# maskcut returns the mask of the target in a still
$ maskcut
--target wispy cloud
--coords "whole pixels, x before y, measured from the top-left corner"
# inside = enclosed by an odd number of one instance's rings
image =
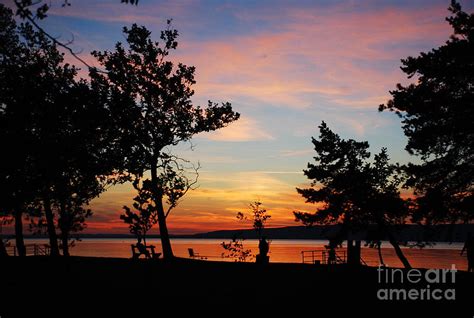
[[[98,65],[87,52],[93,49],[112,49],[115,41],[125,41],[120,34],[120,26],[135,23],[146,25],[153,33],[153,38],[157,40],[167,18],[174,18],[174,25],[181,33],[178,50],[171,55],[172,60],[196,66],[195,103],[206,103],[208,99],[219,101],[231,101],[236,110],[242,113],[242,118],[228,127],[211,133],[200,134],[197,141],[206,150],[189,156],[209,165],[209,171],[202,171],[200,178],[201,188],[189,193],[169,219],[171,230],[185,232],[238,227],[234,212],[245,210],[249,201],[261,199],[273,216],[271,225],[293,225],[292,210],[314,211],[316,206],[305,204],[294,188],[307,181],[299,170],[305,167],[305,157],[314,153],[308,137],[317,135],[317,125],[323,120],[344,138],[353,138],[390,146],[397,145],[402,153],[404,141],[398,119],[377,114],[377,105],[386,101],[395,83],[407,81],[399,69],[400,59],[440,45],[448,38],[450,28],[445,21],[447,3],[426,2],[414,3],[407,1],[400,4],[376,1],[300,2],[231,2],[220,4],[198,1],[172,1],[142,2],[137,6],[125,6],[114,0],[104,1],[86,0],[74,2],[71,8],[54,9],[44,23],[58,21],[59,25],[71,25],[67,30],[76,37],[74,46],[85,51],[80,55],[91,64]],[[91,204],[97,214],[90,230],[127,231],[126,227],[118,218],[124,204],[130,205],[134,195],[133,189],[125,187],[119,190],[113,188]],[[66,55],[69,62],[76,62]],[[100,38],[89,35],[100,34]]]
[[[242,116],[238,121],[225,128],[219,130],[214,132],[200,134],[197,138],[204,138],[215,141],[236,142],[256,141],[267,140],[273,140],[274,138],[271,134],[267,132],[264,128],[260,126],[259,122],[254,119],[244,116]]]
[[[231,35],[224,39],[211,39],[204,41],[186,43],[180,58],[196,65],[198,70],[198,93],[207,96],[245,96],[257,101],[293,108],[306,108],[313,104],[317,97],[337,105],[359,108],[374,108],[388,98],[388,91],[395,83],[404,79],[398,68],[399,59],[409,55],[413,55],[425,48],[423,43],[442,43],[449,33],[449,27],[444,22],[444,17],[448,11],[439,5],[426,8],[411,9],[389,8],[374,12],[332,12],[328,14],[323,10],[304,10],[287,8],[285,15],[273,15],[267,11],[254,14],[268,14],[267,22],[276,26],[273,30],[264,30],[258,33]]]
[[[314,153],[314,150],[310,149],[303,149],[301,150],[283,150],[280,152],[280,156],[285,157],[296,157],[307,156],[310,154]]]
[[[174,1],[144,2],[137,6],[126,6],[116,1],[110,0],[106,1],[82,0],[80,4],[81,10],[76,9],[78,4],[74,3],[70,6],[63,7],[59,5],[52,6],[48,13],[52,16],[69,17],[92,21],[126,24],[136,23],[145,24],[162,24],[169,18],[187,16],[192,13],[192,9],[198,2],[193,0],[179,1]],[[186,23],[186,18],[179,22]]]
[[[373,108],[387,99],[389,89],[404,78],[398,67],[400,58],[417,54],[419,50],[428,49],[435,43],[441,44],[447,37],[450,31],[443,18],[447,15],[446,5],[435,4],[415,7],[398,7],[380,4],[375,6],[363,1],[358,6],[348,3],[326,5],[316,4],[304,7],[282,3],[274,6],[254,5],[251,9],[237,3],[218,6],[192,1],[145,3],[135,6],[124,6],[114,2],[83,1],[81,11],[74,8],[57,8],[50,11],[53,16],[80,18],[105,23],[139,23],[151,27],[157,37],[166,17],[176,17],[175,26],[186,30],[178,48],[176,59],[197,67],[197,99],[238,100],[249,99],[257,105],[261,103],[297,109],[312,107],[316,101],[320,103],[328,102],[342,107],[357,108]],[[204,30],[217,26],[202,17],[217,12],[235,20],[227,22],[231,25],[263,23],[263,27],[257,29],[251,28],[216,35],[208,29],[209,35],[192,36],[193,29]],[[78,34],[78,42],[87,41]],[[89,43],[83,48],[90,49]]]

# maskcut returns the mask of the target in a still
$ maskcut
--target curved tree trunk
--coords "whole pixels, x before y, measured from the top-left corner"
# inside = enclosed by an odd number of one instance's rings
[[[15,233],[16,247],[19,256],[26,256],[26,249],[24,241],[23,230],[23,223],[22,221],[23,213],[21,208],[17,208],[15,212]]]
[[[44,207],[47,224],[47,228],[50,242],[51,252],[51,256],[58,256],[60,255],[59,250],[58,240],[55,228],[54,220],[54,216],[51,207],[51,203],[49,199],[44,199]]]
[[[151,175],[154,194],[154,199],[157,210],[158,222],[159,226],[162,249],[164,259],[170,259],[174,258],[166,222],[166,218],[163,205],[163,195],[161,191],[158,187],[157,164],[156,166],[156,161],[151,164]]]
[[[399,244],[395,237],[391,231],[391,229],[383,220],[379,220],[378,225],[381,229],[387,236],[390,243],[393,247],[397,256],[400,260],[403,265],[406,269],[410,269],[412,268],[408,260],[401,249]]]
[[[398,242],[390,232],[388,234],[390,244],[393,246],[398,257],[406,269],[410,269],[412,268],[408,260],[403,253],[398,243]]]
[[[157,207],[158,223],[159,225],[160,235],[162,247],[163,257],[166,259],[170,259],[174,257],[174,256],[171,245],[168,231],[166,221],[166,217],[164,211],[162,200],[161,198],[157,203],[156,201]]]
[[[385,265],[384,262],[382,254],[381,246],[381,242],[379,240],[377,247],[378,253],[380,264],[381,265]]]

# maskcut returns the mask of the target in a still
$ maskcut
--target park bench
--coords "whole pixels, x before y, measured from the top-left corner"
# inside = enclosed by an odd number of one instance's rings
[[[158,259],[161,255],[161,253],[159,253],[155,252],[155,246],[152,245],[144,246],[145,247],[145,251],[140,251],[136,244],[132,244],[131,247],[132,253],[132,257],[133,259],[137,259],[142,255],[143,255],[148,259]]]

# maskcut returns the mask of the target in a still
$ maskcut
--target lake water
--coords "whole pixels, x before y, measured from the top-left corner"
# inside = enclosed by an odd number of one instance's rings
[[[463,243],[438,243],[434,246],[422,249],[416,248],[403,248],[404,253],[413,267],[424,268],[450,268],[453,263],[459,270],[467,270],[467,261],[465,256],[459,256]],[[84,239],[71,249],[71,254],[77,256],[112,257],[131,258],[131,250],[130,245],[135,243],[136,239]],[[316,250],[315,255],[319,259],[327,241],[323,240],[273,240],[270,244],[270,262],[302,263],[302,251]],[[208,256],[208,260],[235,261],[229,258],[222,258],[223,249],[221,243],[225,240],[219,239],[172,239],[172,245],[175,256],[182,257],[189,257],[188,248],[192,248],[201,255]],[[403,267],[389,243],[385,242],[382,245],[382,254],[386,265],[396,267]],[[376,266],[380,264],[377,249],[363,247],[361,252],[363,260],[369,265]],[[258,254],[258,240],[244,240],[245,249],[251,249],[253,254]],[[161,245],[159,239],[148,239],[147,244],[156,246],[157,251],[161,251]],[[43,239],[30,239],[25,243],[48,243]]]

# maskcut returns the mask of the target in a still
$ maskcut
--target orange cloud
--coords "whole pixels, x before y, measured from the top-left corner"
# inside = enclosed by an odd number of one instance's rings
[[[295,225],[292,211],[299,210],[314,211],[316,206],[308,204],[296,193],[295,186],[305,181],[301,172],[285,171],[242,171],[244,172],[227,173],[224,179],[220,173],[203,172],[200,178],[200,187],[194,191],[190,191],[168,218],[169,229],[173,233],[192,233],[223,229],[238,228],[249,226],[238,222],[235,216],[238,211],[248,212],[248,204],[256,200],[261,200],[272,216],[268,225],[272,227]],[[89,221],[88,233],[107,232],[124,233],[128,232],[127,226],[119,219],[124,204],[130,206],[135,193],[129,184],[125,184],[112,189],[91,203],[91,207],[94,212],[94,217]],[[154,229],[151,233],[157,233],[158,229]]]

